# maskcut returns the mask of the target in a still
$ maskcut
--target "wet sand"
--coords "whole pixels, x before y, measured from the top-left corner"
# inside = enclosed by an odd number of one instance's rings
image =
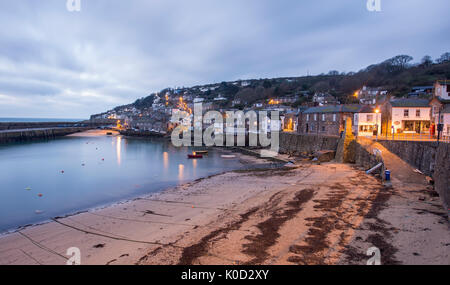
[[[330,162],[319,165],[306,161],[298,161],[295,168],[263,169],[233,171],[199,180],[169,189],[159,194],[147,196],[98,210],[94,210],[63,218],[58,218],[47,224],[27,228],[0,238],[0,264],[65,264],[68,258],[66,252],[69,247],[78,247],[81,251],[81,264],[147,264],[287,264],[292,265],[315,264],[365,264],[368,258],[365,253],[369,247],[376,246],[382,250],[382,264],[448,264],[450,239],[448,221],[442,216],[445,212],[440,205],[439,198],[434,196],[418,178],[415,189],[397,182],[393,189],[384,186],[378,179],[351,165]],[[239,158],[251,163],[266,162],[258,158],[239,154]]]

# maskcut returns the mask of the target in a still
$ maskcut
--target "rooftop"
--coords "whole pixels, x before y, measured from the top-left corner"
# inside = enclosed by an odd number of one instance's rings
[[[330,106],[312,107],[303,112],[307,114],[316,113],[372,113],[374,112],[374,108],[366,105],[328,105]]]
[[[394,107],[429,107],[429,100],[427,99],[417,99],[410,98],[406,99],[400,99],[393,101],[390,102],[393,108]]]
[[[442,85],[450,85],[450,80],[438,80],[438,83]]]

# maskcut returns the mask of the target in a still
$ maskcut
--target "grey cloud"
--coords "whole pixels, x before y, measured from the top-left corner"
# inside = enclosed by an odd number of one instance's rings
[[[72,113],[74,117],[83,117],[129,102],[165,87],[184,86],[237,79],[304,75],[308,71],[316,74],[334,69],[342,71],[355,71],[400,53],[410,54],[418,60],[425,54],[437,57],[448,49],[450,38],[442,36],[450,29],[447,12],[450,4],[447,0],[436,0],[432,2],[425,0],[382,0],[382,13],[371,13],[366,10],[366,0],[333,0],[311,1],[283,0],[279,1],[259,0],[192,0],[188,1],[162,0],[134,0],[128,1],[82,0],[82,12],[70,13],[65,10],[65,0],[31,1],[0,1],[0,26],[5,27],[0,30],[0,116],[42,116],[49,117]],[[30,103],[41,99],[41,104]],[[429,21],[419,19],[434,19]]]

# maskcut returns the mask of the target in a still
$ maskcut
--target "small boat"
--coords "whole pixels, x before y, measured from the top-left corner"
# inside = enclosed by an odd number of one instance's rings
[[[206,150],[202,150],[204,151],[197,151],[194,153],[202,155],[207,155],[208,153],[208,151]]]
[[[195,154],[188,154],[188,159],[202,159],[203,157],[203,155],[194,153]]]
[[[110,136],[114,134],[112,132],[108,132],[107,131],[106,135]]]
[[[236,158],[236,155],[221,155],[221,158],[228,159]]]

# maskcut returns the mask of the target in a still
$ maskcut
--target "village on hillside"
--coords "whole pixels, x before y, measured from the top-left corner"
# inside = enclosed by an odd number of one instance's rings
[[[151,95],[151,105],[143,108],[133,105],[128,105],[100,114],[91,116],[91,121],[111,120],[121,129],[127,129],[136,132],[149,132],[167,134],[178,125],[186,123],[186,127],[195,128],[191,124],[193,114],[194,104],[201,103],[203,114],[214,109],[224,114],[224,126],[219,126],[213,121],[204,121],[201,128],[206,129],[213,123],[217,132],[235,131],[235,125],[227,126],[225,120],[226,112],[247,111],[267,111],[268,115],[267,122],[260,125],[258,131],[269,132],[274,128],[274,124],[270,122],[271,111],[278,111],[280,115],[279,124],[275,125],[275,129],[287,132],[335,136],[340,136],[344,129],[346,119],[350,117],[352,121],[354,134],[358,136],[374,137],[378,136],[390,139],[415,140],[450,140],[450,80],[438,80],[431,86],[415,86],[403,97],[395,97],[382,87],[373,87],[363,86],[353,93],[355,103],[349,104],[343,104],[331,94],[319,92],[311,95],[307,93],[280,97],[273,97],[256,102],[249,106],[238,97],[231,100],[220,94],[212,98],[207,96],[211,91],[221,88],[220,84],[188,89],[167,89],[162,93]],[[185,112],[187,120],[171,121],[172,115],[177,112]],[[230,83],[234,86],[246,87],[251,85],[252,81],[239,81]],[[304,102],[297,106],[295,102]],[[248,128],[244,131],[249,132]]]

